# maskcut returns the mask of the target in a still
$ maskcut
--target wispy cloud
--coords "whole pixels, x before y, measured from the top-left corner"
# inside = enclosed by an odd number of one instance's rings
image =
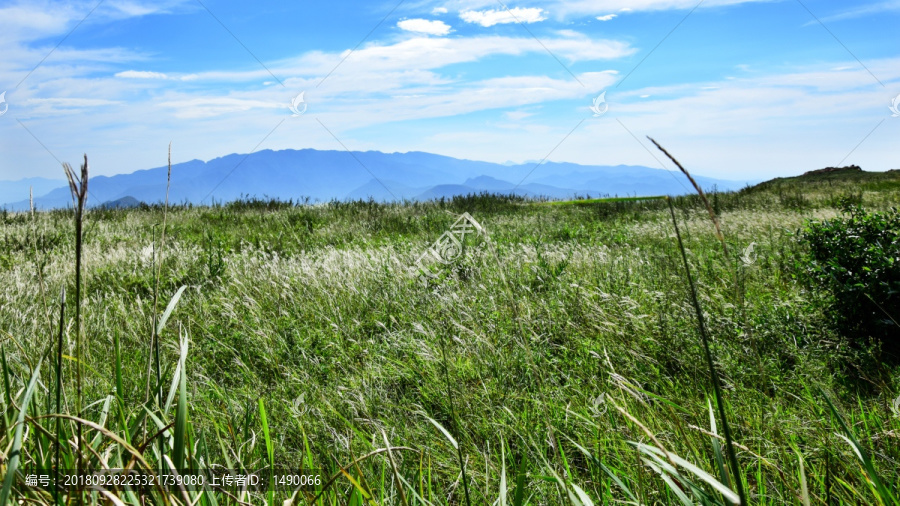
[[[542,21],[547,19],[544,15],[544,10],[540,8],[523,8],[518,7],[507,10],[505,9],[476,11],[477,10],[468,10],[460,12],[460,18],[466,22],[478,24],[484,27],[489,27],[498,24],[502,24],[519,22],[524,23],[533,23]]]
[[[106,0],[99,4],[94,0],[53,1],[47,0],[23,1],[18,0],[0,8],[0,42],[9,43],[21,43],[65,34],[81,21],[91,24],[171,12],[187,2],[182,0],[139,1],[135,0]]]
[[[600,21],[608,21],[613,19],[617,17],[617,14],[605,14],[607,15],[597,16],[596,15],[596,19]]]
[[[149,71],[138,71],[130,70],[116,73],[115,77],[135,79],[169,79],[168,75],[164,73]]]
[[[349,57],[353,64],[345,71],[339,70],[328,80],[351,79],[355,88],[368,72],[402,71],[408,73],[431,69],[438,69],[449,65],[475,62],[491,56],[524,56],[536,54],[544,54],[546,50],[529,37],[481,36],[438,38],[417,36],[390,44],[372,44],[357,50]],[[619,59],[634,54],[637,50],[626,42],[615,40],[593,38],[573,30],[555,31],[556,36],[544,37],[542,43],[561,58],[581,62]],[[336,60],[345,55],[315,51],[307,53],[296,59],[275,64],[276,72],[285,75],[305,75],[313,77],[328,72]],[[254,70],[252,74],[257,77],[263,75]],[[329,82],[329,87],[335,87],[334,83]],[[201,79],[206,74],[200,73]]]
[[[611,12],[631,12],[677,10],[691,10],[699,4],[698,0],[558,0],[546,7],[558,15],[564,17],[579,15],[601,16]],[[777,0],[705,0],[700,4],[700,8],[707,8],[758,2],[769,2]]]
[[[514,121],[520,121],[524,119],[534,115],[535,113],[518,110],[514,111],[508,111],[504,113],[504,117],[509,120]]]
[[[275,109],[284,108],[284,104],[275,101],[257,100],[233,97],[196,97],[183,100],[160,101],[156,106],[171,109],[176,118],[185,119],[207,118],[239,112],[245,112],[254,109]]]
[[[33,104],[42,107],[46,106],[56,108],[78,108],[104,106],[121,104],[123,102],[103,99],[77,98],[34,98],[26,101],[25,104]]]
[[[152,71],[144,71],[128,70],[115,73],[114,76],[119,78],[130,79],[162,80],[185,81],[194,81],[201,77],[197,74],[187,74],[175,75]]]
[[[819,21],[826,22],[831,22],[870,16],[880,14],[887,12],[900,12],[900,0],[890,0],[881,2],[858,6],[847,9],[839,10],[841,11],[829,15],[819,16]],[[811,20],[805,24],[805,26],[819,23],[815,20]]]

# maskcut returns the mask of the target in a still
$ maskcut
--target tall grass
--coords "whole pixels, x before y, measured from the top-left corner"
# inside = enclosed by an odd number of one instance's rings
[[[82,304],[82,265],[83,243],[83,224],[85,207],[87,202],[88,180],[88,164],[87,155],[85,154],[79,177],[68,163],[63,163],[63,168],[69,184],[73,200],[75,231],[75,335],[76,349],[75,353],[76,371],[76,412],[81,418],[83,407],[83,340],[81,310]],[[80,473],[83,464],[81,448],[83,441],[82,426],[78,423],[77,428],[78,432],[76,441],[77,469]]]
[[[157,321],[159,293],[159,287],[163,262],[163,254],[165,246],[165,239],[168,211],[169,192],[171,181],[171,142],[168,149],[168,165],[165,201],[163,209],[163,222],[159,240],[159,253],[157,253],[156,242],[153,243],[153,259],[156,267],[153,294],[153,318],[151,326],[151,344],[155,363],[156,381],[157,386],[162,384],[162,372],[161,368],[159,335],[161,326]],[[165,437],[160,437],[158,441],[160,456],[164,455]],[[162,389],[158,389],[157,406],[163,407]],[[147,390],[149,395],[150,377],[150,361],[148,361]],[[160,471],[164,471],[164,464],[161,460]],[[166,312],[170,314],[172,310]]]
[[[738,464],[733,443],[734,442],[726,414],[720,379],[715,367],[709,343],[710,339],[694,281],[672,203],[669,199],[669,210],[683,264],[692,304],[697,318],[697,325],[702,344],[709,375],[725,436],[726,452],[733,476],[735,488],[741,505],[747,505],[747,499],[744,490],[742,474]],[[649,138],[671,161],[675,163],[690,181],[706,207],[717,234],[727,256],[727,247],[716,215],[705,196],[702,189],[690,174],[678,161],[653,139]],[[722,461],[718,445],[714,443],[718,463]],[[728,477],[722,468],[722,479],[729,484]]]
[[[900,380],[895,367],[863,368],[870,357],[849,347],[829,327],[821,306],[791,279],[795,242],[785,230],[809,216],[835,213],[826,196],[809,195],[810,209],[777,208],[777,197],[758,193],[718,195],[719,221],[731,242],[757,242],[758,261],[746,270],[746,313],[737,321],[730,306],[732,264],[719,261],[721,246],[709,227],[706,206],[699,197],[549,205],[485,196],[466,200],[411,204],[339,203],[314,206],[239,205],[205,208],[178,205],[125,211],[81,210],[89,234],[71,231],[72,212],[35,213],[34,218],[3,217],[13,268],[0,272],[0,332],[3,367],[3,497],[32,503],[227,504],[563,504],[883,503],[896,504],[900,448],[896,443],[900,419],[889,410]],[[304,468],[322,476],[317,486],[254,492],[231,486],[201,490],[155,487],[49,491],[28,485],[26,475],[45,465],[66,471],[80,463],[83,469],[130,468],[151,472],[171,470]],[[456,219],[445,211],[478,204],[474,217],[491,228],[495,249],[481,250],[448,271],[439,286],[421,287],[409,272],[415,258]],[[50,346],[30,258],[45,257],[47,287],[62,287],[71,276],[74,251],[91,260],[85,270],[76,259],[76,317],[68,316],[64,290]],[[55,382],[42,380],[41,363],[48,350],[55,351]],[[84,334],[82,358],[67,356],[68,336]],[[212,277],[203,257],[222,254],[222,269]],[[84,367],[81,378],[66,374],[66,363]],[[889,204],[889,195],[866,196]],[[169,301],[160,314],[154,300]]]

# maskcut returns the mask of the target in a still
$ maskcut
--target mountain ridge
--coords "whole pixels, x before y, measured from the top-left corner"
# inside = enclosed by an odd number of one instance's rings
[[[283,200],[308,198],[312,201],[372,199],[381,201],[398,200],[423,200],[452,196],[467,192],[510,192],[533,197],[570,198],[576,195],[647,195],[688,193],[689,186],[677,179],[680,175],[664,170],[638,166],[581,165],[567,162],[509,165],[457,158],[419,151],[387,153],[376,151],[357,152],[307,149],[263,150],[248,154],[233,153],[206,161],[192,160],[173,165],[169,201],[175,203],[206,204],[231,201],[243,197],[275,198]],[[89,179],[89,206],[129,197],[148,203],[161,202],[165,199],[168,167],[163,166],[110,176],[94,176]],[[68,187],[63,184],[35,197],[35,207],[42,209],[66,207],[72,202]],[[694,175],[702,187],[737,191],[749,181],[730,181]],[[15,211],[28,209],[27,193],[20,199],[0,202],[0,207]]]

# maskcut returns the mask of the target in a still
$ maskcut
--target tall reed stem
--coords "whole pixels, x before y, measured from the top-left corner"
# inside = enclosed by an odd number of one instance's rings
[[[667,199],[671,216],[690,289],[691,301],[697,316],[698,326],[711,381],[713,385],[714,393],[726,440],[726,448],[729,460],[741,505],[745,506],[747,504],[740,472],[733,445],[733,439],[724,408],[724,403],[718,374],[715,368],[709,345],[709,339],[702,311],[697,294],[695,284],[691,274],[689,264],[675,215],[671,199]]]
[[[61,414],[62,368],[62,363],[63,337],[65,326],[65,287],[62,287],[60,295],[60,308],[59,329],[57,345],[56,376],[56,414]],[[56,462],[54,471],[55,479],[54,483],[60,483],[59,477],[59,473],[61,465],[60,448],[61,434],[61,417],[56,417],[56,424],[55,428],[56,438],[55,446]],[[60,504],[58,487],[54,487],[54,501],[58,504]]]
[[[664,148],[652,138],[648,136],[648,139],[674,163],[688,179],[696,191],[707,210],[711,220],[714,225],[717,237],[720,241],[724,252],[727,258],[728,252],[727,245],[724,238],[719,221],[713,208],[710,204],[706,196],[701,187],[686,169]]]
[[[34,262],[37,272],[41,303],[47,322],[49,334],[53,334],[52,316],[47,306],[47,301],[45,296],[43,271],[41,263],[38,259],[38,242],[36,216],[34,204],[33,189],[33,185],[29,189],[29,205],[31,220],[31,226],[33,245]]]
[[[158,323],[158,310],[159,288],[162,265],[162,251],[164,247],[167,219],[167,215],[171,177],[171,141],[168,148],[168,164],[167,181],[165,201],[163,225],[160,238],[160,252],[156,266],[155,281],[153,300],[152,343],[156,372],[158,400],[158,406],[161,411],[164,403],[161,379],[161,368],[159,334]],[[165,437],[160,436],[158,440],[159,449],[160,467],[161,473],[163,470],[164,460],[163,458],[165,446]],[[148,374],[148,390],[150,380]],[[156,256],[155,247],[154,249],[154,256]]]
[[[83,417],[82,409],[83,403],[83,380],[82,371],[83,353],[82,346],[81,303],[83,231],[83,215],[87,200],[88,182],[88,159],[85,153],[79,178],[68,163],[63,163],[63,167],[69,183],[75,209],[75,252],[76,256],[75,275],[75,322],[76,344],[76,411],[79,417]],[[81,446],[82,442],[82,424],[77,424],[77,445],[78,449],[77,468],[80,474],[82,462]]]

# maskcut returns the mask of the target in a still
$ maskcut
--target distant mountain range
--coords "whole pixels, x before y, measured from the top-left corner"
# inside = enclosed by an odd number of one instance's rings
[[[248,154],[232,154],[205,162],[196,160],[173,165],[169,201],[175,203],[208,204],[214,202],[227,202],[243,197],[276,198],[281,200],[309,198],[313,201],[372,199],[380,201],[399,200],[425,200],[471,193],[490,192],[562,199],[577,196],[638,196],[687,193],[693,190],[681,174],[640,166],[593,166],[553,162],[510,165],[460,159],[422,152],[399,153],[304,150],[266,150]],[[94,206],[117,202],[127,197],[147,204],[165,200],[167,166],[113,176],[93,176],[89,183],[89,205]],[[18,181],[0,181],[0,207],[12,210],[28,210],[28,188],[33,185],[36,208],[43,209],[67,207],[72,201],[65,181],[32,178]],[[702,187],[736,191],[751,181],[733,181],[694,176]]]
[[[29,198],[29,192],[33,190],[33,196],[38,197],[43,196],[52,190],[68,184],[63,178],[58,180],[34,177],[13,181],[0,181],[0,207],[4,204],[23,200],[27,202]]]

